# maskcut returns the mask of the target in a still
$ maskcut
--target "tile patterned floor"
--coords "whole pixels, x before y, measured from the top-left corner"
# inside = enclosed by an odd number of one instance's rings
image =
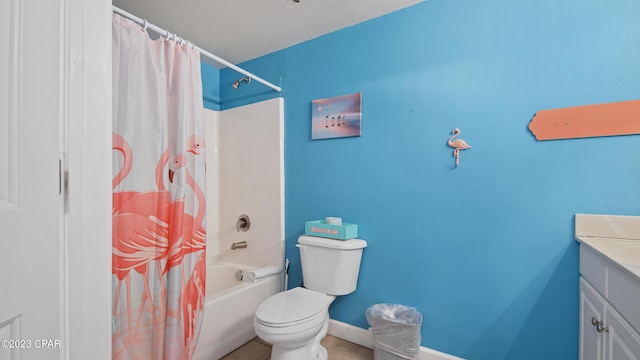
[[[344,340],[328,335],[320,343],[327,348],[330,360],[373,360],[373,355],[372,350]],[[259,339],[255,338],[236,350],[222,358],[221,360],[269,360],[271,348]]]

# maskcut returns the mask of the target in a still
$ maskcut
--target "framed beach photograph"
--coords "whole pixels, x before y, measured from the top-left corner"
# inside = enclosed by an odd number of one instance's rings
[[[361,136],[362,104],[362,93],[356,93],[345,95],[322,99],[312,100],[312,140],[347,137]]]

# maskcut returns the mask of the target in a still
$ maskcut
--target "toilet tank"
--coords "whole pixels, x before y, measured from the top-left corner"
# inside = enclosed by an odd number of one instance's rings
[[[367,247],[367,242],[361,239],[337,240],[312,236],[300,236],[297,245],[300,251],[303,279],[305,288],[331,295],[344,295],[353,292],[356,288],[359,272],[363,248]]]

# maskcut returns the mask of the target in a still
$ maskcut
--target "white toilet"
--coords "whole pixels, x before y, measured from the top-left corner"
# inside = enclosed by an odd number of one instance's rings
[[[257,335],[263,340],[272,344],[271,360],[328,360],[327,352],[320,342],[327,332],[329,321],[328,308],[336,296],[349,294],[355,290],[357,282],[363,248],[367,246],[366,241],[361,239],[339,240],[310,236],[300,236],[296,246],[300,249],[301,262],[305,288],[298,287],[273,295],[261,303],[257,309],[254,319],[254,327]]]

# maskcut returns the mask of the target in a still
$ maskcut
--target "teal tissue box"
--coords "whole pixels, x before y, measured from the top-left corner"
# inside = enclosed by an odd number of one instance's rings
[[[356,224],[343,223],[342,225],[334,225],[328,224],[323,220],[316,220],[314,221],[307,221],[305,224],[305,234],[308,235],[342,240],[346,240],[358,237],[358,225]]]

